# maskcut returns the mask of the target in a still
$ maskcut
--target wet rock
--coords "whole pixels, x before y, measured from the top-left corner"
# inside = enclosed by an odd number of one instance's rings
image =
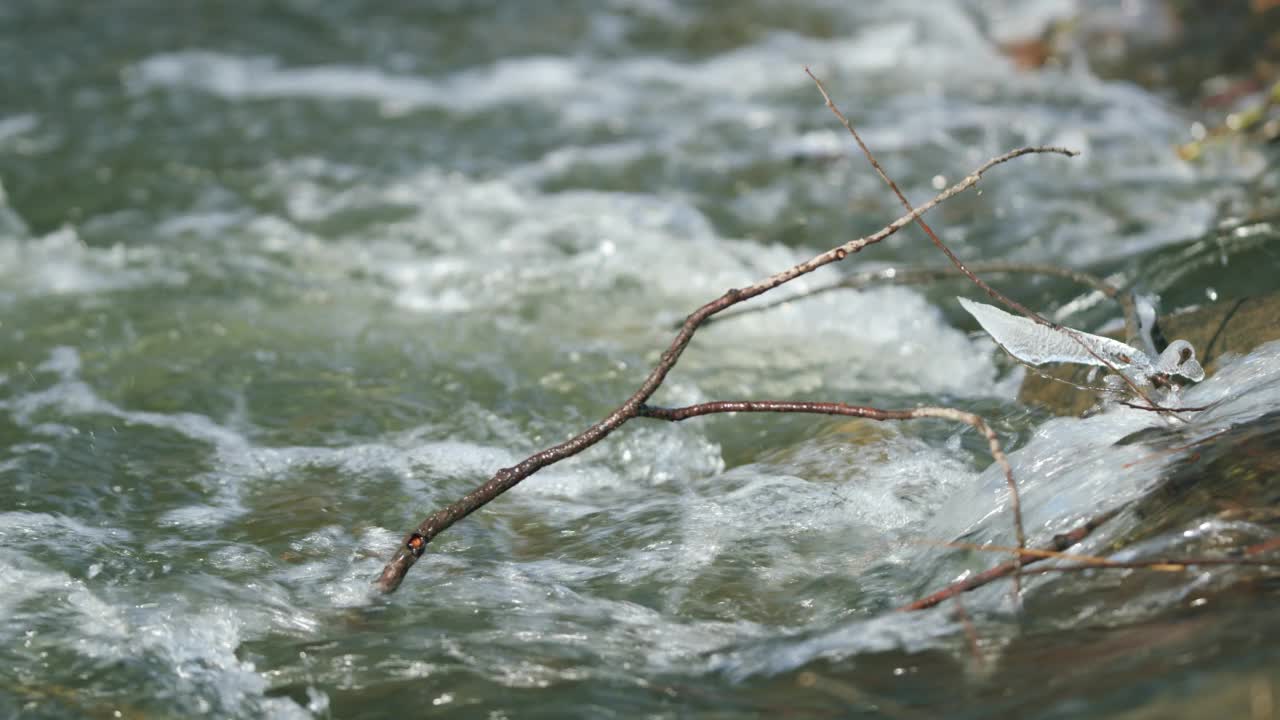
[[[1225,353],[1243,354],[1266,342],[1280,338],[1280,292],[1219,303],[1195,310],[1160,318],[1160,328],[1167,339],[1186,339],[1192,343],[1208,375],[1213,375]],[[1018,396],[1019,402],[1043,407],[1058,415],[1080,415],[1098,402],[1098,393],[1077,386],[1100,386],[1101,377],[1089,381],[1091,367],[1069,364],[1056,364],[1028,370]],[[1119,339],[1122,333],[1113,333]]]

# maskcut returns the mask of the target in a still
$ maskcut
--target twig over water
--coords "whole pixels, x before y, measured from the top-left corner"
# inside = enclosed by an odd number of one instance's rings
[[[746,315],[757,313],[811,297],[843,289],[857,289],[880,284],[905,285],[924,284],[954,277],[957,271],[953,266],[932,268],[891,268],[857,273],[832,283],[816,287],[802,293],[742,308],[710,320],[706,324],[721,323]],[[982,261],[970,263],[966,266],[974,273],[991,274],[1017,274],[1046,275],[1060,277],[1091,288],[1124,305],[1125,294],[1112,284],[1092,274],[1055,265],[1004,261]]]
[[[951,262],[954,266],[972,282],[983,290],[993,299],[1041,325],[1049,327],[1070,337],[1088,353],[1121,378],[1130,389],[1155,409],[1164,410],[1127,376],[1122,373],[1111,363],[1094,351],[1076,330],[1050,321],[1018,302],[1001,293],[980,278],[958,258],[923,219],[917,218],[916,222],[932,242]],[[806,66],[805,71],[815,83],[823,96],[827,106],[852,136],[877,173],[889,186],[907,210],[911,212],[912,206],[896,184],[885,172],[846,117],[833,102],[821,81]],[[1126,305],[1126,322],[1128,325],[1131,305]],[[1019,546],[1025,546],[1025,537],[1019,534]],[[1068,155],[1075,156],[1076,152],[1066,151]]]
[[[631,419],[640,416],[647,400],[656,392],[676,364],[697,330],[708,318],[744,301],[757,296],[826,265],[842,260],[893,235],[937,205],[975,185],[985,172],[998,165],[1025,155],[1047,153],[1075,156],[1075,151],[1059,147],[1024,147],[1000,155],[989,160],[960,181],[873,234],[849,241],[747,287],[731,289],[689,314],[658,362],[635,392],[615,410],[571,439],[532,455],[514,466],[500,469],[491,478],[457,501],[428,516],[407,535],[376,581],[376,586],[385,593],[394,591],[434,537],[499,496],[542,468],[577,454],[598,443]],[[993,434],[987,437],[998,448]],[[958,415],[970,414],[952,411]]]

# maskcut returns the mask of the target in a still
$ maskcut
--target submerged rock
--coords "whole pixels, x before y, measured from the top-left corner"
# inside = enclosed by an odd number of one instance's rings
[[[1184,338],[1194,346],[1207,374],[1213,375],[1223,356],[1229,353],[1243,354],[1266,342],[1280,338],[1280,292],[1267,295],[1247,297],[1161,318],[1160,328],[1166,338]],[[1098,392],[1077,387],[1087,385],[1100,386],[1100,377],[1089,383],[1089,377],[1093,368],[1071,364],[1055,364],[1028,371],[1018,395],[1019,402],[1043,407],[1058,415],[1080,415],[1098,402]]]

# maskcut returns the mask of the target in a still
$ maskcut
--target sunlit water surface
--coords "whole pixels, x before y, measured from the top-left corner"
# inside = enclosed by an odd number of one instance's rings
[[[439,538],[394,597],[377,597],[370,584],[406,529],[502,467],[586,427],[633,391],[685,313],[729,287],[742,286],[892,220],[899,210],[827,112],[802,66],[818,71],[906,192],[918,202],[995,154],[1023,144],[1067,144],[1083,157],[1019,159],[933,215],[959,254],[1089,266],[1142,279],[1144,255],[1203,237],[1249,201],[1263,158],[1244,146],[1189,166],[1172,153],[1189,120],[1155,93],[1093,76],[1086,65],[1021,73],[999,54],[996,40],[1040,25],[1054,3],[707,3],[444,3],[414,11],[358,2],[244,3],[240,11],[41,0],[0,6],[0,715],[112,717],[362,717],[453,713],[461,717],[753,716],[761,712],[1055,716],[1145,707],[1200,681],[1268,666],[1277,645],[1241,642],[1235,655],[1210,654],[1197,671],[1140,668],[1119,688],[1087,678],[1054,695],[1037,684],[1049,656],[1070,654],[1058,632],[1146,622],[1232,581],[1231,569],[1176,578],[1120,601],[1058,601],[1062,578],[1030,578],[1021,613],[1002,583],[965,597],[988,659],[975,660],[953,607],[910,616],[892,609],[1000,557],[938,547],[945,540],[1014,542],[1004,479],[973,430],[936,421],[893,425],[793,417],[723,417],[670,425],[637,421],[587,453],[545,471]],[[986,414],[1011,449],[1032,542],[1042,543],[1105,509],[1143,496],[1208,437],[1267,415],[1280,397],[1280,346],[1237,358],[1182,399],[1211,409],[1177,423],[1124,407],[1089,418],[1048,420],[1013,403],[1017,381],[957,310],[953,287],[839,292],[714,326],[699,336],[657,399],[666,405],[735,398],[822,399],[896,407],[943,402]],[[1195,538],[1266,536],[1261,525],[1214,520],[1209,508],[1198,523],[1167,528],[1126,553],[1174,552]],[[936,261],[923,237],[905,233],[843,264],[854,269]],[[1078,550],[1100,553],[1144,523],[1128,513]],[[1019,281],[1023,299],[1045,306],[1073,299],[1072,288]],[[1231,291],[1230,249],[1207,254],[1220,293]],[[1280,630],[1246,613],[1240,626],[1274,639]],[[840,266],[796,282],[807,288],[849,271]],[[1158,288],[1204,301],[1198,285]],[[1113,319],[1101,306],[1078,322]],[[1089,580],[1114,591],[1118,575]]]

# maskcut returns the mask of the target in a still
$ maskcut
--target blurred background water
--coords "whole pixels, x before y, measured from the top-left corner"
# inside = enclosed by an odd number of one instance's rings
[[[1026,144],[1070,145],[1081,158],[1029,157],[1002,167],[929,218],[959,255],[1079,266],[1163,293],[1167,310],[1276,289],[1273,150],[1257,140],[1227,139],[1190,161],[1176,149],[1205,128],[1204,87],[1150,59],[1171,43],[1215,73],[1240,72],[1230,52],[1269,26],[1237,8],[1238,46],[1187,23],[1184,2],[741,2],[423,2],[412,6],[352,0],[208,2],[5,0],[0,18],[0,715],[32,717],[523,717],[842,716],[935,717],[1197,716],[1205,706],[1254,712],[1278,691],[1274,577],[1229,568],[1164,577],[1138,573],[1034,579],[1019,614],[1002,584],[965,598],[981,650],[975,657],[954,606],[907,616],[891,609],[1000,557],[936,547],[949,539],[1012,541],[1003,481],[974,432],[935,421],[891,425],[785,416],[713,418],[668,426],[637,421],[589,452],[545,471],[437,539],[394,597],[376,597],[369,585],[407,528],[506,465],[581,430],[630,395],[671,337],[671,323],[723,290],[752,282],[894,219],[900,210],[825,108],[802,68],[811,64],[909,197],[919,203],[995,154]],[[1276,520],[1151,499],[1151,488],[1170,477],[1264,483],[1275,471],[1276,346],[1236,359],[1187,398],[1216,408],[1182,427],[1136,411],[1054,421],[1013,401],[1020,373],[997,360],[952,299],[963,284],[835,292],[715,326],[700,334],[656,400],[667,405],[730,398],[821,399],[899,407],[942,402],[986,415],[1009,448],[1026,494],[1028,531],[1038,543],[1121,501],[1147,498],[1081,551],[1196,552],[1267,537]],[[868,268],[939,263],[931,246],[914,230],[795,284],[802,289]],[[1074,306],[1073,324],[1093,331],[1118,315],[1061,283],[1015,279],[1004,286],[1036,307]],[[1184,448],[1245,424],[1262,460],[1243,469],[1230,453],[1206,471]],[[1069,18],[1074,46],[1016,45]]]

